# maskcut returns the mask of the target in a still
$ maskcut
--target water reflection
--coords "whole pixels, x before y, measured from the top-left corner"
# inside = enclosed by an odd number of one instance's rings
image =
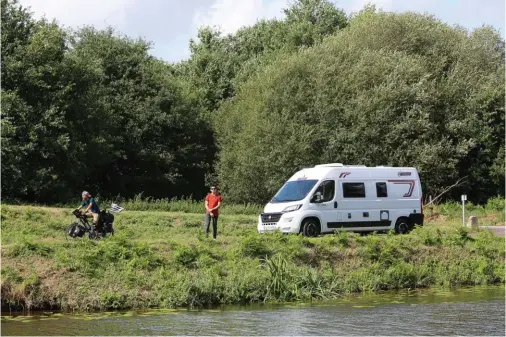
[[[113,312],[70,315],[57,313],[40,313],[30,316],[11,315],[3,312],[1,331],[3,335],[428,335],[493,335],[504,336],[505,332],[504,286],[499,287],[477,287],[452,291],[438,291],[430,290],[396,293],[388,293],[347,297],[337,300],[306,304],[230,306],[214,310],[192,311],[167,309],[136,312]]]

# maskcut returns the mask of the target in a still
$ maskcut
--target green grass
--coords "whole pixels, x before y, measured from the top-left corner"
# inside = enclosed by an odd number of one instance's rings
[[[426,225],[404,236],[390,234],[361,236],[354,233],[338,233],[310,239],[294,235],[285,236],[278,233],[260,235],[256,233],[257,214],[234,214],[234,207],[224,208],[220,218],[218,241],[207,239],[203,233],[203,214],[187,212],[192,208],[178,208],[169,204],[162,206],[179,212],[137,211],[123,204],[129,210],[116,215],[116,235],[99,241],[85,239],[67,240],[63,231],[72,220],[71,208],[2,205],[2,255],[1,284],[2,306],[34,309],[95,310],[165,307],[207,307],[222,304],[240,304],[268,301],[303,301],[336,297],[345,293],[430,287],[448,287],[505,283],[504,261],[505,245],[504,238],[495,236],[486,230],[470,231],[460,225],[460,213],[450,205],[431,208]],[[503,214],[486,207],[472,210],[481,212],[479,217],[497,223]]]
[[[144,198],[141,193],[132,199],[126,199],[119,197],[112,200],[95,197],[101,208],[110,208],[112,201],[130,211],[152,211],[171,212],[194,213],[202,213],[204,210],[204,202],[195,200],[188,198],[156,199],[148,197]],[[225,198],[221,211],[231,214],[238,215],[257,215],[263,210],[263,205],[253,204],[231,204],[227,203]],[[75,208],[80,204],[79,195],[76,200],[52,205],[52,207],[69,208]],[[18,205],[27,205],[22,203],[14,201],[4,201],[3,204]],[[30,206],[48,206],[46,205],[34,204]]]
[[[484,226],[504,225],[505,221],[505,197],[497,197],[495,198],[491,198],[486,205],[476,205],[466,201],[466,222],[468,217],[472,215],[477,216],[479,220],[479,225]],[[424,209],[425,215],[431,217],[438,217],[441,219],[462,219],[462,204],[459,202],[448,202],[443,204],[435,206],[429,206]]]
[[[176,212],[196,214],[204,212],[204,203],[190,198],[155,199],[148,197],[145,198],[140,194],[132,199],[126,199],[119,197],[112,200],[96,198],[102,208],[109,208],[112,202],[117,203],[129,211],[147,211]],[[490,199],[486,205],[476,205],[466,201],[466,215],[474,215],[483,217],[490,216],[499,223],[505,222],[505,198],[499,196]],[[255,204],[228,204],[225,199],[224,203],[221,209],[224,213],[231,215],[258,215],[263,209],[263,205]],[[432,212],[443,216],[460,217],[462,212],[461,206],[461,202],[448,202],[440,205],[427,207],[426,211]],[[79,198],[76,198],[75,202],[69,202],[61,204],[52,205],[53,207],[68,208],[75,208],[79,203]],[[4,202],[4,204],[16,205],[16,202]],[[33,207],[42,206],[47,206],[43,205],[34,204]],[[488,219],[482,219],[487,223]]]

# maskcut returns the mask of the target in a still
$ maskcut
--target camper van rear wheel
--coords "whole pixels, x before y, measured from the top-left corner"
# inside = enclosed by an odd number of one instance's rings
[[[412,228],[412,226],[408,218],[401,218],[397,220],[395,227],[395,232],[398,234],[405,234],[409,233]]]
[[[302,232],[305,237],[315,237],[319,235],[320,233],[320,225],[317,220],[313,219],[306,219],[303,223],[303,228]]]

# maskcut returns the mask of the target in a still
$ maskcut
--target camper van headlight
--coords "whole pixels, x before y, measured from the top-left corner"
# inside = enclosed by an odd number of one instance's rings
[[[301,208],[302,205],[300,204],[298,205],[294,205],[286,207],[282,212],[285,213],[295,211]]]

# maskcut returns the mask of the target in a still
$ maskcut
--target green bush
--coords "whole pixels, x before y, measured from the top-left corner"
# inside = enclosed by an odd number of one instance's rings
[[[176,263],[184,267],[189,268],[196,268],[197,266],[196,262],[200,255],[200,252],[197,247],[192,246],[190,247],[182,246],[174,252],[174,259]]]
[[[8,254],[13,257],[22,256],[38,255],[44,257],[50,257],[54,252],[54,248],[46,244],[38,243],[26,240],[22,242],[17,244],[16,244],[8,250]]]
[[[433,229],[429,229],[425,227],[416,227],[413,232],[415,234],[419,237],[420,237],[424,245],[431,246],[438,246],[442,244],[443,242],[443,238],[441,232],[439,228]]]
[[[344,231],[335,231],[334,234],[335,238],[337,239],[336,244],[337,242],[338,246],[345,248],[349,247],[351,243],[351,239],[352,235],[350,235],[350,232]]]
[[[101,291],[100,293],[100,297],[101,303],[105,310],[106,309],[119,309],[125,307],[126,297],[127,296],[118,292],[108,291]]]
[[[267,245],[264,241],[265,239],[255,234],[251,234],[241,240],[240,251],[243,256],[250,257],[262,258],[271,256],[273,252]]]
[[[505,210],[505,198],[500,196],[488,199],[488,201],[485,207],[487,211],[500,212],[500,214],[504,214]]]
[[[474,239],[473,238],[469,236],[469,231],[467,228],[463,227],[458,227],[453,233],[449,233],[445,236],[444,240],[447,244],[452,245],[463,246],[469,241],[474,241]]]
[[[11,267],[5,267],[1,269],[2,282],[11,283],[19,283],[23,281],[23,278],[22,278],[17,270]]]

